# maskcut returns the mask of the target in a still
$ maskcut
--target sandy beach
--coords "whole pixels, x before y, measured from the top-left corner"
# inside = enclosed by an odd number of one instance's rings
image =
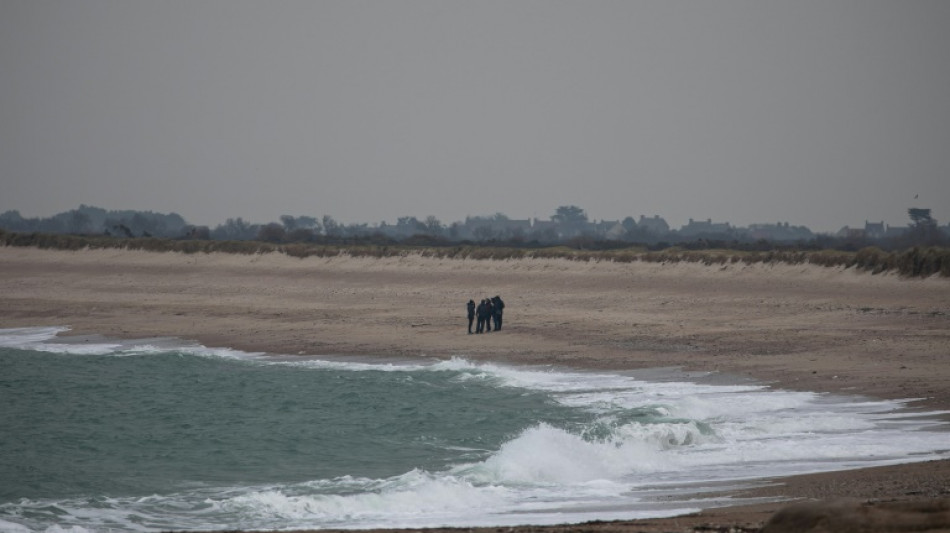
[[[715,372],[731,379],[751,379],[779,388],[916,400],[910,405],[928,410],[950,410],[950,278],[910,279],[807,265],[725,265],[586,262],[530,259],[507,261],[447,260],[413,255],[381,259],[345,257],[296,259],[279,254],[253,255],[154,253],[113,250],[56,251],[7,247],[0,249],[0,327],[69,326],[69,334],[129,338],[176,336],[210,346],[279,354],[447,358],[452,356],[512,363],[629,370],[670,367],[697,372]],[[950,499],[950,460],[791,478],[746,494],[808,501],[847,498],[871,507]],[[570,531],[691,531],[702,526],[758,528],[788,501],[755,506],[717,509],[686,517],[625,523],[594,524]],[[484,335],[466,334],[465,301],[500,295],[506,303],[504,330]],[[927,531],[950,531],[948,521]]]

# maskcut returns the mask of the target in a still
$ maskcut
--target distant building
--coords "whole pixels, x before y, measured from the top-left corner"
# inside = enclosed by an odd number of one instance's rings
[[[842,238],[853,240],[858,239],[863,239],[866,237],[866,233],[864,229],[860,228],[851,228],[848,226],[844,226],[835,234],[837,237]]]
[[[863,228],[852,228],[846,225],[834,235],[838,237],[852,240],[861,239],[876,240],[897,238],[902,236],[908,232],[911,228],[904,226],[891,226],[884,223],[883,221],[879,223],[874,223],[866,221]]]
[[[679,231],[679,235],[687,237],[712,236],[730,236],[734,235],[734,228],[728,222],[724,223],[713,223],[711,219],[704,221],[696,221],[690,218],[688,224],[683,226]]]
[[[669,233],[670,229],[669,224],[661,217],[655,214],[652,218],[648,218],[643,215],[641,215],[637,224],[638,227],[644,229],[648,232],[657,235],[663,235]]]
[[[797,241],[805,241],[815,237],[811,230],[804,226],[791,226],[788,222],[782,223],[780,222],[776,224],[750,224],[746,231],[746,237],[755,241],[763,240],[780,242]]]
[[[886,233],[886,229],[883,221],[879,223],[871,223],[866,220],[865,225],[864,231],[867,238],[876,239],[884,237]]]
[[[902,236],[908,232],[910,228],[906,226],[892,226],[888,225],[885,231],[884,236],[886,238],[893,238]]]
[[[530,219],[516,220],[499,217],[466,217],[465,223],[457,224],[453,230],[459,239],[468,240],[478,240],[509,239],[515,237],[523,237],[531,233],[531,223]]]
[[[620,221],[600,221],[598,230],[600,235],[609,240],[619,240],[623,238],[627,231],[626,229]]]
[[[539,231],[543,231],[551,229],[556,229],[558,223],[548,220],[543,220],[535,218],[532,221],[532,230],[536,232]]]
[[[502,219],[496,221],[492,226],[493,230],[500,234],[502,238],[523,237],[530,233],[532,229],[531,219]]]

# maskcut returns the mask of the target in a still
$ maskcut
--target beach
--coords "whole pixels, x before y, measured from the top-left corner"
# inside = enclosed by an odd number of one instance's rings
[[[69,326],[67,335],[124,338],[178,337],[210,346],[279,355],[310,355],[352,357],[447,358],[605,370],[672,368],[739,381],[751,380],[778,388],[915,401],[910,405],[925,410],[950,410],[950,279],[913,279],[810,265],[771,264],[625,263],[539,259],[501,261],[441,259],[412,254],[390,258],[338,257],[300,259],[276,253],[253,255],[156,253],[116,250],[57,251],[8,247],[0,249],[0,327]],[[950,498],[950,464],[940,461],[793,477],[743,495],[826,501],[843,497],[865,502],[921,502]],[[625,531],[681,531],[705,525],[758,527],[789,501],[746,507],[719,508],[690,516],[623,524]],[[502,331],[468,336],[464,303],[497,295],[507,303]],[[604,531],[622,526],[611,523],[589,526]]]

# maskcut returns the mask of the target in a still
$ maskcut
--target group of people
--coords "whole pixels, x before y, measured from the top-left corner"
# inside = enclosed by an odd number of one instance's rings
[[[467,302],[468,324],[468,334],[488,332],[492,331],[493,324],[495,332],[502,328],[504,303],[499,296],[494,296],[496,297],[483,299],[478,305],[471,299]],[[477,317],[477,323],[476,330],[472,332],[472,326]]]

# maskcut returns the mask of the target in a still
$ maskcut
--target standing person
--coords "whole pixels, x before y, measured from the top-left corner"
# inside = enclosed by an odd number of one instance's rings
[[[485,302],[483,299],[478,305],[476,311],[477,318],[477,322],[476,333],[480,334],[484,331],[485,311]]]
[[[493,318],[496,332],[502,328],[503,316],[504,303],[500,297],[496,295],[492,300]]]
[[[478,303],[478,307],[475,308],[475,316],[478,320],[478,325],[475,326],[475,333],[482,333],[482,317],[485,313],[485,301],[483,300]]]
[[[471,298],[467,304],[468,331],[468,334],[473,334],[472,327],[473,322],[475,318],[476,306],[473,300]]]
[[[488,298],[484,299],[485,305],[485,324],[486,332],[492,332],[492,324],[493,308],[491,300]]]

